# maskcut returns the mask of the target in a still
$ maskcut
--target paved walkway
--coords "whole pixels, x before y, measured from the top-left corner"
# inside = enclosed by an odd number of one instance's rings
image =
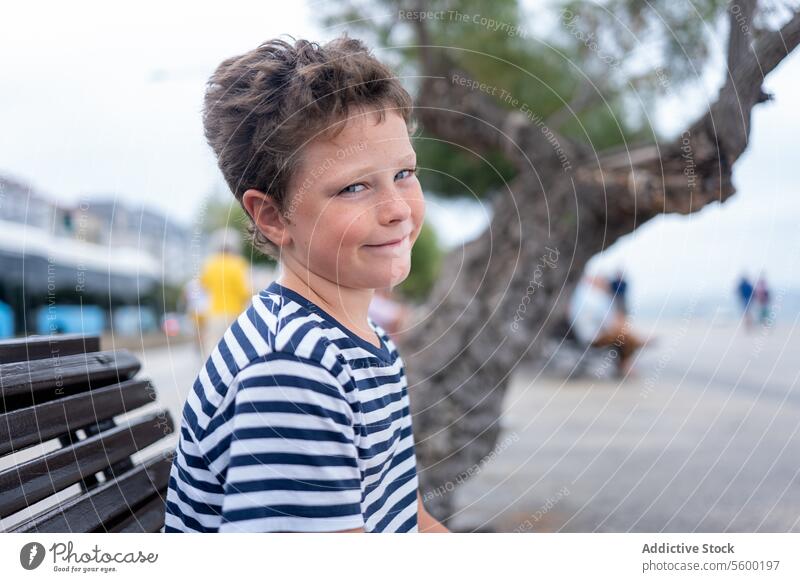
[[[720,326],[697,322],[658,327],[659,342],[641,353],[634,377],[622,382],[597,379],[591,370],[584,379],[567,381],[519,369],[507,399],[503,423],[506,446],[483,470],[458,489],[460,512],[452,524],[460,530],[592,532],[596,531],[679,532],[800,531],[800,387],[800,334],[792,321],[747,335],[734,324]]]

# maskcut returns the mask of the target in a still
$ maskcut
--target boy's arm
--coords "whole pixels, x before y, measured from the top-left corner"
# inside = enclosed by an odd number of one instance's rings
[[[435,518],[428,513],[423,504],[421,496],[418,491],[418,530],[422,533],[450,533],[450,531]]]

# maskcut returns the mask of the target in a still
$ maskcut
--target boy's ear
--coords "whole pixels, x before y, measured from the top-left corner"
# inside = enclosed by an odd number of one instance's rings
[[[273,243],[281,247],[291,242],[291,236],[286,227],[286,222],[273,198],[262,192],[254,189],[249,189],[243,195],[243,205],[258,229]]]

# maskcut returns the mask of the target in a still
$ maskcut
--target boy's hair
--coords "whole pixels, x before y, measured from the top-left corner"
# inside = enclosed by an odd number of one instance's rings
[[[345,35],[322,45],[300,39],[291,44],[279,39],[269,40],[250,52],[224,60],[209,79],[204,99],[203,120],[206,139],[215,153],[224,178],[237,200],[242,204],[244,191],[254,188],[272,197],[288,221],[290,212],[286,212],[289,187],[302,161],[299,151],[303,145],[319,136],[335,137],[343,128],[345,119],[355,110],[376,110],[382,122],[386,109],[400,114],[413,132],[411,97],[388,67],[373,57],[364,43]],[[265,254],[278,259],[279,249],[257,229],[250,218],[248,229],[255,247]]]

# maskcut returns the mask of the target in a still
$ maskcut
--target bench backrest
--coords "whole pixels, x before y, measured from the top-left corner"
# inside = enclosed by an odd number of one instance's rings
[[[169,411],[161,410],[137,415],[118,426],[114,419],[154,402],[157,396],[149,381],[134,378],[140,367],[139,361],[127,350],[101,351],[99,337],[66,335],[37,337],[0,342],[0,468],[0,523],[15,523],[6,531],[25,532],[158,532],[164,524],[164,502],[171,464],[170,454],[156,454],[135,464],[131,457],[168,436],[174,429]],[[67,489],[77,489],[81,489],[65,499]],[[31,512],[20,522],[19,515]]]

